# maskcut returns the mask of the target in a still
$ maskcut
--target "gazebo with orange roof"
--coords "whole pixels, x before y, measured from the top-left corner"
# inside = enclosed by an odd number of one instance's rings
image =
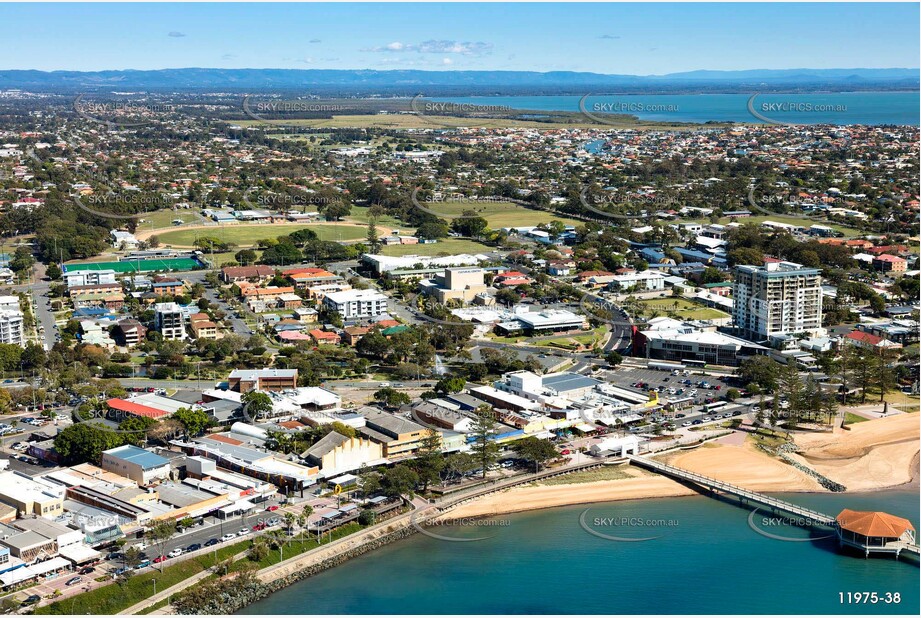
[[[866,557],[872,552],[893,553],[898,557],[899,553],[908,546],[915,546],[915,528],[909,520],[880,511],[859,511],[844,509],[837,516],[839,544],[863,551]]]

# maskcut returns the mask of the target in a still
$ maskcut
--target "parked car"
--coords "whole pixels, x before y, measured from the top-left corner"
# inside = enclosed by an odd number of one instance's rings
[[[175,549],[168,553],[168,557],[171,558],[175,558],[180,556],[183,554],[183,550],[180,548],[175,548]]]
[[[700,419],[695,419],[692,424],[695,425],[699,425],[703,423],[704,422]]]
[[[148,567],[152,565],[151,560],[147,560],[145,559],[138,563],[135,568],[136,570],[140,570]]]
[[[242,527],[237,533],[238,536],[245,536],[251,532],[250,528],[246,527]]]
[[[237,535],[233,533],[226,533],[228,534],[224,534],[221,538],[221,542],[224,542],[229,541],[235,538],[236,538]]]
[[[211,538],[204,544],[206,547],[210,547],[217,544],[221,542],[219,539],[215,538]]]
[[[279,509],[279,506],[277,505],[272,505],[268,507],[267,506],[266,511],[271,511],[269,512],[275,511]]]
[[[194,543],[190,545],[186,548],[187,553],[188,552],[193,552],[198,550],[202,548],[202,545],[199,543]]]
[[[68,586],[74,585],[82,581],[82,577],[78,576],[74,576],[76,577],[72,577],[65,582],[65,585]]]
[[[91,573],[95,571],[94,567],[90,566],[87,566],[81,569],[80,568],[79,574],[82,575],[86,575]]]
[[[41,595],[33,594],[28,597],[22,601],[22,605],[31,605],[36,603],[41,600]]]
[[[693,424],[689,421],[686,421],[682,423],[682,426],[685,427],[691,426]]]
[[[152,562],[156,564],[163,562],[167,559],[165,556],[161,555],[155,558],[154,558]]]

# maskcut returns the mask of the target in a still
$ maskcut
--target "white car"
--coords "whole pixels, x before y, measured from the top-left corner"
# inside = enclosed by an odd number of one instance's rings
[[[756,413],[761,411],[761,409],[759,405],[755,405],[751,407],[751,412],[752,412]]]
[[[221,539],[222,543],[233,539],[236,538],[236,534],[232,533],[227,533],[222,536]]]
[[[175,558],[181,556],[183,553],[183,549],[179,548],[176,548],[167,554],[169,558]]]
[[[685,427],[691,426],[693,424],[689,421],[686,421],[682,423],[682,426]]]
[[[238,534],[236,535],[241,537],[246,535],[250,533],[250,529],[246,527],[242,527],[237,533]]]
[[[704,422],[708,422],[714,420],[711,417],[707,416],[702,419]]]

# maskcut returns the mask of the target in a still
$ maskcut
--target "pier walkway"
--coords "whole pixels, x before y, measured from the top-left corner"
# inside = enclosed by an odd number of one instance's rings
[[[777,498],[772,497],[680,468],[640,456],[627,456],[631,464],[679,480],[693,483],[714,492],[719,492],[736,497],[744,504],[750,504],[764,506],[776,512],[784,512],[803,519],[807,525],[820,525],[835,528],[837,524],[836,519],[829,515],[800,506]]]

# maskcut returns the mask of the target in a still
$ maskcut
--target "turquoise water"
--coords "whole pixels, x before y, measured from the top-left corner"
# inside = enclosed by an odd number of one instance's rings
[[[919,614],[919,570],[917,565],[889,558],[865,559],[838,553],[836,539],[784,543],[755,533],[748,525],[749,510],[702,496],[595,504],[583,518],[590,528],[607,535],[634,538],[660,537],[647,542],[622,542],[598,538],[581,527],[579,518],[587,506],[567,507],[495,518],[505,526],[444,528],[436,531],[443,536],[492,537],[482,541],[459,543],[438,540],[418,534],[289,587],[240,612],[248,614],[713,614]],[[842,508],[885,510],[906,517],[918,527],[919,507],[918,492],[890,492],[854,495],[782,495],[789,500],[834,515]],[[842,605],[839,592],[900,593],[899,604]],[[766,525],[759,513],[754,522],[774,534],[800,539],[811,535],[803,529]],[[612,526],[595,518],[641,518],[643,526]]]
[[[919,125],[919,92],[854,92],[849,93],[795,94],[774,94],[758,95],[753,104],[756,111],[773,120],[792,123],[817,124]],[[623,113],[634,115],[644,120],[699,123],[710,121],[755,123],[761,122],[750,113],[747,106],[752,93],[747,94],[643,95],[592,95],[585,101],[585,109],[592,114]],[[434,100],[475,105],[504,106],[516,110],[578,112],[580,96],[498,96],[494,97],[435,97]],[[781,105],[776,110],[772,105]]]

